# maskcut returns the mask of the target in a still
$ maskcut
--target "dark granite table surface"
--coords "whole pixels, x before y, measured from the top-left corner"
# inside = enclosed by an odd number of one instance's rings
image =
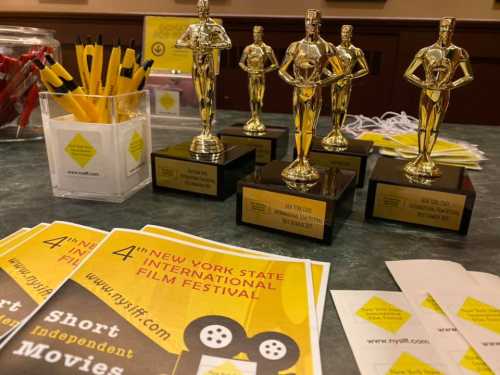
[[[329,262],[333,265],[328,289],[371,290],[398,290],[384,264],[386,260],[425,258],[453,260],[462,263],[467,269],[500,274],[500,127],[445,124],[442,130],[443,135],[477,144],[489,156],[482,172],[470,172],[477,194],[469,235],[465,237],[451,233],[380,222],[368,223],[364,221],[364,209],[367,188],[357,191],[354,211],[330,246],[319,245],[310,241],[236,225],[235,220],[235,196],[221,202],[180,194],[153,194],[149,186],[122,204],[116,204],[53,198],[51,190],[44,142],[0,144],[0,238],[24,226],[33,226],[41,222],[64,220],[108,230],[117,227],[138,229],[147,224],[162,225],[221,242],[288,256],[303,257]],[[327,295],[321,342],[323,369],[325,374],[359,374],[352,354],[330,296]],[[179,123],[174,127],[153,129],[153,150],[189,139],[199,131],[195,124]],[[246,120],[247,113],[219,111],[217,127],[227,126],[236,121]],[[267,114],[265,118],[268,125],[288,127],[291,123],[291,115]],[[328,118],[322,118],[317,133],[324,134],[327,130]],[[370,156],[369,173],[373,167],[376,156]]]

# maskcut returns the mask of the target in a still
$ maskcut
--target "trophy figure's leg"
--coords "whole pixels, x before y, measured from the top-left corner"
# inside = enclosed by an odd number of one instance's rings
[[[248,132],[255,133],[262,133],[266,131],[265,126],[261,120],[261,116],[263,104],[263,100],[265,91],[265,74],[249,74],[249,92],[251,113],[251,117],[244,126],[244,130]]]
[[[433,90],[424,90],[421,95],[420,104],[420,119],[418,133],[418,137],[419,155],[405,166],[404,170],[409,176],[420,177],[430,179],[439,177],[443,174],[432,159],[431,154],[438,137],[439,129],[442,122],[448,106],[450,98],[450,94],[448,90],[439,91]]]
[[[341,84],[333,84],[331,88],[332,123],[332,129],[328,135],[322,139],[322,144],[326,149],[331,148],[338,151],[345,150],[348,146],[348,141],[343,134],[341,130],[347,116],[351,93],[351,81],[346,81]]]
[[[192,74],[194,86],[199,105],[200,116],[202,123],[202,130],[201,134],[193,138],[190,148],[190,151],[197,154],[216,154],[221,153],[224,149],[223,144],[219,138],[212,134],[213,121],[215,110],[215,81],[216,77],[214,69],[212,53],[197,58],[193,55],[193,65]]]
[[[319,179],[319,174],[317,170],[310,165],[308,157],[321,109],[322,100],[321,95],[321,87],[316,87],[312,88],[294,88],[294,103],[295,140],[297,152],[297,159],[282,171],[282,176],[286,183],[291,186],[303,184],[310,186],[314,185]]]

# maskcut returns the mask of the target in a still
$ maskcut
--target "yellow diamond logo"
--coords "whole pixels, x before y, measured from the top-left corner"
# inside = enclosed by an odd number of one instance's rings
[[[421,303],[421,306],[434,311],[435,312],[442,315],[445,315],[444,311],[441,308],[431,295],[428,295],[426,299]]]
[[[73,139],[67,144],[65,148],[65,152],[83,169],[93,158],[96,154],[96,150],[88,140],[81,134],[77,133]]]
[[[458,317],[476,324],[486,329],[494,332],[500,335],[500,309],[480,301],[471,297],[467,297],[464,303],[458,312]]]
[[[469,349],[461,360],[460,365],[464,368],[480,375],[494,375],[494,374],[487,365],[471,346]]]
[[[402,353],[401,355],[386,374],[387,375],[410,375],[414,374],[437,375],[444,375],[443,373],[435,369],[429,365],[408,353]]]
[[[168,110],[172,108],[174,106],[175,102],[175,101],[171,94],[167,92],[160,98],[160,102],[163,107]]]
[[[406,322],[411,318],[411,314],[399,308],[377,296],[373,296],[369,301],[356,312],[356,315],[370,322],[379,327],[392,333],[397,333]]]
[[[138,162],[140,161],[143,153],[144,147],[144,141],[140,134],[136,131],[134,131],[129,144],[128,150],[132,157]]]
[[[240,370],[232,363],[230,362],[226,362],[208,371],[203,374],[204,375],[244,375],[241,370]]]

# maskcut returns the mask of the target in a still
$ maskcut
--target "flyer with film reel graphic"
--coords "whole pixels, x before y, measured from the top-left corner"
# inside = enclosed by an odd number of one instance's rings
[[[216,373],[235,375],[321,374],[316,318],[309,261],[277,259],[250,255],[237,255],[138,231],[115,229],[101,243],[90,258],[78,268],[62,287],[1,345],[0,362],[5,373],[68,374],[133,374],[206,375]]]

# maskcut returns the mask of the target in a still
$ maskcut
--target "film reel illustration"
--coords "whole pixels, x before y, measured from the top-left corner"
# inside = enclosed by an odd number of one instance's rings
[[[216,372],[233,375],[277,375],[281,371],[288,369],[296,363],[300,356],[300,351],[296,342],[288,336],[277,332],[263,332],[252,337],[248,337],[243,327],[236,321],[226,317],[213,315],[199,318],[191,322],[186,328],[184,334],[184,340],[187,350],[181,353],[178,359],[173,375],[203,375]],[[246,354],[248,360],[234,359],[240,353]]]

